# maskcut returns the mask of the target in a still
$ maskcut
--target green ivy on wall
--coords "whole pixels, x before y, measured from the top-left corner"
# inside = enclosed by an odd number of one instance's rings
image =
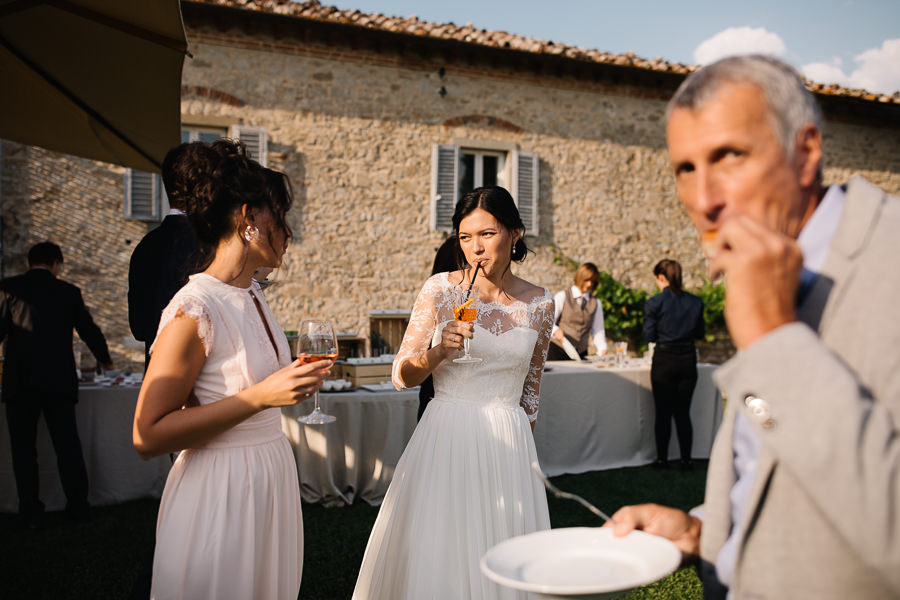
[[[597,290],[594,295],[601,301],[604,313],[604,323],[608,337],[615,340],[628,340],[639,354],[646,348],[646,342],[642,337],[642,330],[644,315],[644,303],[651,296],[647,291],[630,288],[617,281],[607,272],[601,271]],[[706,341],[714,341],[713,331],[720,329],[725,325],[723,313],[724,305],[724,285],[707,281],[698,289],[689,291],[699,297],[704,302],[704,319],[706,327]]]

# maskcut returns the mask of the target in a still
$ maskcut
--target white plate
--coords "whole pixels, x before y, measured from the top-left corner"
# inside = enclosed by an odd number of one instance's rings
[[[616,597],[630,590],[659,580],[674,572],[681,562],[681,553],[671,541],[639,531],[634,531],[623,537],[614,537],[610,528],[562,528],[542,531],[509,539],[493,547],[481,559],[481,570],[487,577],[504,586],[541,595],[546,598],[577,598],[581,600]]]

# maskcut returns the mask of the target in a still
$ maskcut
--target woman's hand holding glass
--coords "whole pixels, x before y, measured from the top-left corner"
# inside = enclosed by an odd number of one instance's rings
[[[465,338],[472,339],[474,328],[474,323],[465,321],[455,321],[447,322],[442,332],[441,342],[438,347],[441,353],[442,359],[450,359],[456,356],[460,350],[464,350]]]
[[[292,363],[275,372],[251,388],[255,396],[259,398],[260,408],[268,408],[295,405],[312,397],[321,386],[330,371],[333,361],[325,360],[304,364],[298,359]]]

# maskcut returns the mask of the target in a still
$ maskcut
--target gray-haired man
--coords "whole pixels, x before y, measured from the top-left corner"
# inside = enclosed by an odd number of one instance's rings
[[[900,273],[886,258],[900,254],[900,201],[860,178],[823,190],[819,179],[822,151],[821,118],[814,100],[792,68],[776,60],[757,56],[725,59],[701,69],[684,82],[668,105],[667,142],[679,197],[701,235],[712,237],[710,267],[713,273],[727,275],[726,320],[738,354],[718,371],[716,380],[729,402],[710,460],[705,505],[692,514],[656,505],[627,506],[614,514],[619,535],[635,527],[673,539],[687,556],[699,556],[707,597],[756,598],[884,598],[900,596],[900,356]]]

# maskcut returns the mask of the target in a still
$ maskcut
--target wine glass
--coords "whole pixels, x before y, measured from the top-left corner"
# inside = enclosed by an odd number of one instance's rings
[[[338,354],[338,345],[332,323],[327,320],[305,320],[301,323],[297,345],[297,358],[302,364],[306,364],[322,360],[335,360]],[[300,423],[309,424],[324,424],[334,422],[336,418],[321,411],[320,407],[318,389],[314,394],[314,409],[310,414],[296,418]]]
[[[452,291],[452,299],[454,306],[453,310],[454,316],[458,321],[474,322],[477,316],[477,307],[479,295],[479,287],[476,285],[454,287]],[[473,364],[482,362],[482,358],[470,356],[470,338],[464,336],[464,356],[452,359],[454,363],[463,364]]]

